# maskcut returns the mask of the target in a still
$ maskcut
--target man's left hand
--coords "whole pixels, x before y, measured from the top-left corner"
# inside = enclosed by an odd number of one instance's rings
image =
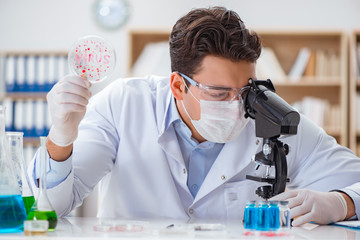
[[[327,224],[335,222],[344,220],[347,215],[347,204],[344,198],[341,193],[337,192],[321,192],[313,191],[305,189],[301,189],[297,190],[293,190],[287,191],[276,196],[270,200],[285,200],[289,201],[290,215],[294,220],[292,223],[292,226],[298,226],[312,221],[319,224]]]

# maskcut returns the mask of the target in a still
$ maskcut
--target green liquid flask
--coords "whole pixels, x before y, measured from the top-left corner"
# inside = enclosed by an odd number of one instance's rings
[[[12,161],[8,143],[5,133],[5,109],[0,105],[0,233],[17,232],[23,231],[23,223],[26,218],[26,213],[19,186],[17,181],[16,174],[16,170]]]
[[[32,191],[29,178],[27,172],[27,165],[24,158],[23,153],[23,132],[6,132],[6,136],[8,141],[12,162],[14,163],[14,167],[16,171],[17,181],[21,192],[27,215],[35,201],[33,192]]]
[[[40,158],[37,160],[40,160],[40,172],[39,195],[31,209],[31,210],[27,217],[28,220],[47,220],[49,223],[49,231],[54,231],[56,227],[57,223],[57,217],[56,213],[53,208],[47,195],[47,182],[46,184],[47,167],[46,146],[46,137],[40,137],[40,141],[41,145],[40,148]]]

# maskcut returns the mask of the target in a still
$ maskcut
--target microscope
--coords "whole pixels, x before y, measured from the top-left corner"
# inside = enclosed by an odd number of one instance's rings
[[[286,156],[289,151],[289,146],[278,140],[281,135],[293,135],[297,134],[297,129],[300,119],[299,113],[292,107],[275,93],[275,89],[270,79],[264,80],[257,80],[249,79],[249,88],[244,97],[245,118],[249,117],[255,120],[255,126],[256,136],[263,138],[263,143],[262,150],[255,155],[255,162],[266,166],[267,170],[274,165],[275,169],[275,177],[270,177],[268,171],[266,175],[262,177],[249,175],[246,175],[246,179],[248,179],[260,182],[265,182],[271,184],[263,186],[257,188],[255,193],[266,200],[280,193],[284,192],[286,184],[289,180],[287,177],[287,165]]]

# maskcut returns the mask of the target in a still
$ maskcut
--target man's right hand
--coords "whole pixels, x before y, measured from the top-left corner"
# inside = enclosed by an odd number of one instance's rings
[[[54,86],[47,95],[48,107],[52,123],[52,125],[48,136],[52,143],[61,147],[66,147],[72,144],[78,136],[78,126],[86,112],[86,107],[91,94],[89,88],[91,84],[87,79],[80,77],[71,75],[67,75],[58,82]]]

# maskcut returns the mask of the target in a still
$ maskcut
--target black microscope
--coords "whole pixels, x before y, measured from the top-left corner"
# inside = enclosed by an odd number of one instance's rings
[[[297,129],[300,119],[300,114],[284,100],[275,93],[275,89],[270,79],[264,80],[257,80],[249,79],[249,88],[244,97],[245,118],[249,117],[255,120],[255,124],[256,136],[263,138],[263,143],[262,150],[255,155],[255,162],[265,165],[269,168],[275,166],[275,177],[266,176],[262,177],[247,175],[246,178],[252,180],[260,182],[266,182],[273,185],[269,185],[258,187],[255,193],[266,200],[280,193],[284,192],[286,184],[289,180],[287,177],[287,165],[286,156],[290,150],[287,144],[284,144],[277,139],[282,135],[293,135],[297,134]]]

